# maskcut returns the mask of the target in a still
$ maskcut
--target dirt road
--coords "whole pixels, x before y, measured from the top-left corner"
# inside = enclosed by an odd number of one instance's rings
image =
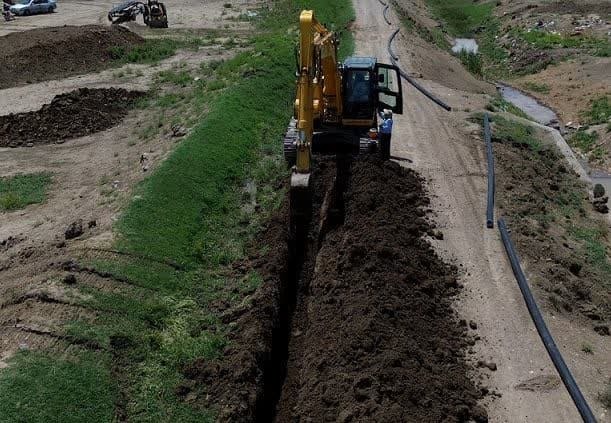
[[[474,360],[494,361],[498,369],[483,375],[486,385],[502,395],[489,404],[490,421],[498,422],[579,422],[580,418],[565,389],[561,387],[546,391],[545,386],[534,391],[517,390],[516,386],[538,376],[553,376],[548,380],[553,381],[556,373],[533,326],[507,261],[497,230],[485,230],[486,166],[479,126],[466,124],[464,109],[483,105],[481,95],[473,93],[473,86],[482,86],[466,73],[455,75],[455,80],[465,79],[462,91],[427,81],[422,82],[456,109],[448,114],[404,82],[404,92],[407,99],[404,114],[395,119],[392,154],[413,161],[410,165],[428,180],[438,224],[445,238],[435,243],[438,250],[446,259],[455,259],[462,272],[462,281],[466,288],[457,308],[464,319],[475,321],[483,341],[476,344]],[[578,342],[584,335],[561,318],[547,315],[546,319],[579,383],[598,417],[604,422],[606,417],[594,397],[606,379],[580,357]],[[395,28],[384,21],[379,0],[355,0],[357,55],[375,55],[388,62],[388,56],[379,52]],[[428,52],[422,49],[422,40],[399,37],[394,47],[406,71],[413,61],[423,60]],[[401,21],[391,12],[389,16],[394,24]],[[443,62],[438,62],[437,67],[448,66]]]

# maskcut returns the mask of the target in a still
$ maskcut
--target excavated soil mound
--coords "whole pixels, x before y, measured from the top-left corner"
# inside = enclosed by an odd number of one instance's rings
[[[51,28],[45,28],[13,33],[0,37],[0,89],[23,84],[63,78],[73,75],[87,73],[106,68],[112,64],[113,52],[117,49],[126,49],[144,41],[141,37],[120,26],[112,26],[106,27],[94,25],[85,26],[70,26]]]
[[[134,100],[144,95],[145,93],[114,88],[102,89],[91,89],[84,88],[56,96],[50,104],[45,105],[37,111],[0,116],[0,147],[16,147],[35,144],[47,144],[87,135],[107,129],[119,123],[133,104]]]
[[[266,281],[252,299],[253,307],[235,320],[233,339],[222,358],[216,361],[198,360],[185,368],[185,375],[193,380],[179,388],[178,393],[191,400],[217,407],[220,421],[336,422],[446,422],[487,421],[486,411],[476,404],[484,392],[467,377],[471,367],[465,362],[465,351],[474,341],[469,338],[451,308],[452,298],[459,290],[454,269],[442,262],[424,238],[434,228],[424,217],[428,203],[419,175],[394,163],[365,159],[354,162],[347,171],[336,175],[333,163],[327,164],[314,175],[316,187],[312,222],[302,265],[286,265],[284,260],[291,256],[283,243],[287,238],[286,215],[275,220],[267,231],[266,240],[274,242],[268,255],[254,264]],[[295,289],[297,298],[293,313],[288,298]],[[339,195],[324,196],[325,190],[334,186]],[[340,200],[330,203],[325,200],[334,197]]]

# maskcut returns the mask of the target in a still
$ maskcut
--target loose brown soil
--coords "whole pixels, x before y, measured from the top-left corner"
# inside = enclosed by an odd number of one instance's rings
[[[455,270],[441,261],[424,238],[434,228],[425,218],[425,208],[429,203],[418,175],[394,163],[366,159],[340,165],[340,173],[333,162],[321,162],[314,176],[314,209],[305,251],[289,250],[286,209],[271,223],[264,236],[264,242],[272,250],[251,264],[264,276],[265,282],[253,298],[252,308],[235,320],[233,339],[222,358],[215,362],[198,361],[185,368],[185,374],[193,381],[178,389],[186,398],[218,405],[220,421],[386,421],[431,422],[486,421],[486,412],[476,404],[483,392],[469,379],[464,353],[472,342],[451,309],[452,298],[458,291]]]
[[[143,42],[142,38],[126,29],[118,26],[106,27],[94,25],[85,26],[68,26],[52,28],[37,29],[9,34],[0,38],[0,89],[23,84],[63,78],[74,75],[87,73],[106,68],[112,65],[112,48],[127,48]]]
[[[81,89],[54,97],[50,104],[45,105],[37,111],[0,116],[0,147],[15,147],[39,144],[47,144],[87,135],[107,129],[119,123],[137,98],[144,95],[140,92],[114,88],[102,89],[93,89],[81,88]]]
[[[547,301],[550,307],[558,312],[584,316],[591,320],[591,325],[595,328],[606,324],[611,317],[611,292],[608,285],[609,271],[600,259],[596,259],[591,245],[580,233],[598,231],[607,232],[605,223],[598,218],[593,211],[584,186],[554,146],[545,144],[536,152],[526,145],[496,138],[493,125],[493,137],[497,171],[497,194],[499,209],[507,219],[522,259],[535,286],[541,291],[539,297]],[[545,138],[539,134],[540,140]]]

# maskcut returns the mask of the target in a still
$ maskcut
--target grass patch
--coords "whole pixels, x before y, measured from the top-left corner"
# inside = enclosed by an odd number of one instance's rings
[[[448,50],[451,46],[449,42],[448,42],[444,33],[441,28],[434,28],[430,29],[420,24],[405,10],[394,1],[393,2],[395,8],[401,15],[401,20],[404,27],[407,31],[416,33],[424,40],[435,45],[443,50]]]
[[[600,135],[595,131],[590,132],[580,129],[571,136],[568,141],[571,146],[578,149],[589,156],[589,159],[593,161],[602,161],[605,157],[607,153],[605,147],[597,144]]]
[[[461,60],[468,70],[477,75],[489,78],[498,78],[508,74],[507,64],[508,56],[507,51],[498,45],[497,36],[500,32],[500,22],[492,13],[496,4],[494,1],[474,2],[470,0],[426,0],[434,17],[443,23],[445,31],[454,37],[461,38],[476,38],[479,45],[479,51],[476,57],[461,56]],[[446,44],[446,49],[450,47]]]
[[[116,387],[108,370],[107,359],[90,353],[80,353],[68,359],[35,352],[24,351],[19,353],[9,361],[10,366],[0,372],[0,422],[57,423],[80,423],[85,421],[100,422],[113,422]]]
[[[466,50],[461,50],[458,56],[461,62],[466,68],[470,72],[476,75],[481,76],[483,75],[483,71],[482,62],[480,55],[476,53],[470,52],[464,51]]]
[[[157,79],[157,83],[167,83],[183,87],[185,87],[193,82],[193,79],[190,74],[186,71],[181,71],[165,70],[167,71],[162,71],[158,74]]]
[[[497,95],[486,107],[486,109],[492,112],[507,112],[515,115],[522,118],[530,120],[530,117],[524,112],[516,106],[509,102],[503,99],[501,95]]]
[[[587,124],[599,124],[610,123],[611,115],[611,106],[610,97],[606,95],[595,99],[591,101],[590,109],[584,112],[582,116]]]
[[[562,34],[538,30],[525,31],[520,29],[514,29],[513,34],[539,49],[545,50],[561,48],[586,49],[590,49],[598,55],[603,55],[609,48],[609,41],[605,39],[582,35],[583,36],[566,36]]]
[[[109,49],[110,56],[117,64],[136,63],[153,64],[172,56],[180,49],[197,49],[201,46],[208,43],[203,39],[195,37],[182,39],[165,38],[147,39],[141,44],[134,47],[128,48],[116,46]]]
[[[471,0],[426,0],[426,2],[431,8],[434,14],[443,21],[450,34],[456,37],[472,37],[478,27],[482,27],[491,17],[495,2],[481,2],[475,3]]]
[[[543,144],[536,135],[535,129],[531,126],[524,124],[498,116],[494,116],[492,119],[492,137],[493,141],[506,143],[519,148],[527,148],[535,152],[540,151],[543,146]]]
[[[530,82],[525,82],[523,85],[525,89],[535,92],[540,93],[547,94],[550,92],[550,88],[547,84],[543,83],[538,83],[528,81]]]
[[[586,259],[592,266],[602,274],[606,276],[606,285],[611,288],[611,263],[607,254],[606,242],[608,235],[608,228],[602,224],[596,226],[582,227],[572,227],[570,232],[573,237],[583,243],[585,247]]]
[[[23,208],[31,204],[42,203],[46,198],[46,192],[52,180],[50,173],[34,173],[32,174],[19,174],[12,177],[0,177],[0,211],[11,211]]]

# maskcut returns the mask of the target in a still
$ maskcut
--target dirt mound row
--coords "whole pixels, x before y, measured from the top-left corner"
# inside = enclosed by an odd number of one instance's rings
[[[17,147],[32,144],[47,144],[87,135],[107,129],[115,125],[121,121],[136,99],[145,94],[140,92],[114,88],[102,89],[91,89],[84,88],[56,96],[50,104],[45,105],[37,111],[0,116],[0,147]]]
[[[468,344],[463,331],[451,309],[451,298],[457,291],[455,271],[442,262],[422,237],[431,229],[424,217],[423,207],[428,205],[420,179],[415,173],[405,170],[395,163],[367,160],[354,163],[344,198],[345,210],[344,223],[327,235],[318,253],[315,273],[309,285],[304,316],[295,316],[301,322],[307,322],[300,337],[300,350],[292,364],[299,370],[288,373],[297,378],[296,390],[282,396],[277,422],[287,422],[297,415],[304,421],[379,421],[426,422],[484,420],[485,411],[476,406],[481,394],[467,376],[468,369],[462,353]]]
[[[323,165],[316,174],[313,218],[303,265],[291,280],[291,267],[282,263],[290,251],[278,244],[286,239],[286,217],[279,220],[272,250],[259,269],[266,281],[253,299],[254,307],[236,320],[235,338],[220,361],[199,360],[186,368],[184,373],[194,381],[179,390],[217,407],[221,421],[275,421],[279,422],[336,421],[459,422],[472,420],[487,421],[486,411],[477,405],[483,393],[468,377],[470,367],[465,360],[465,351],[472,343],[450,307],[458,288],[455,270],[441,261],[423,237],[434,229],[426,220],[424,209],[428,204],[419,176],[395,163],[367,159],[357,161],[345,172],[336,173],[334,164]],[[298,290],[293,316],[286,316],[287,292]],[[333,186],[339,191],[339,203],[330,203],[324,193]],[[287,374],[277,387],[271,374]],[[288,319],[292,323],[286,332],[281,329]],[[331,212],[327,220],[324,203]],[[283,358],[281,349],[289,350]]]
[[[0,38],[0,89],[23,84],[63,78],[74,75],[91,72],[109,67],[112,63],[114,49],[127,48],[144,42],[141,37],[120,26],[114,26],[106,27],[94,25],[86,26],[70,26],[51,28],[44,28],[12,33]]]

